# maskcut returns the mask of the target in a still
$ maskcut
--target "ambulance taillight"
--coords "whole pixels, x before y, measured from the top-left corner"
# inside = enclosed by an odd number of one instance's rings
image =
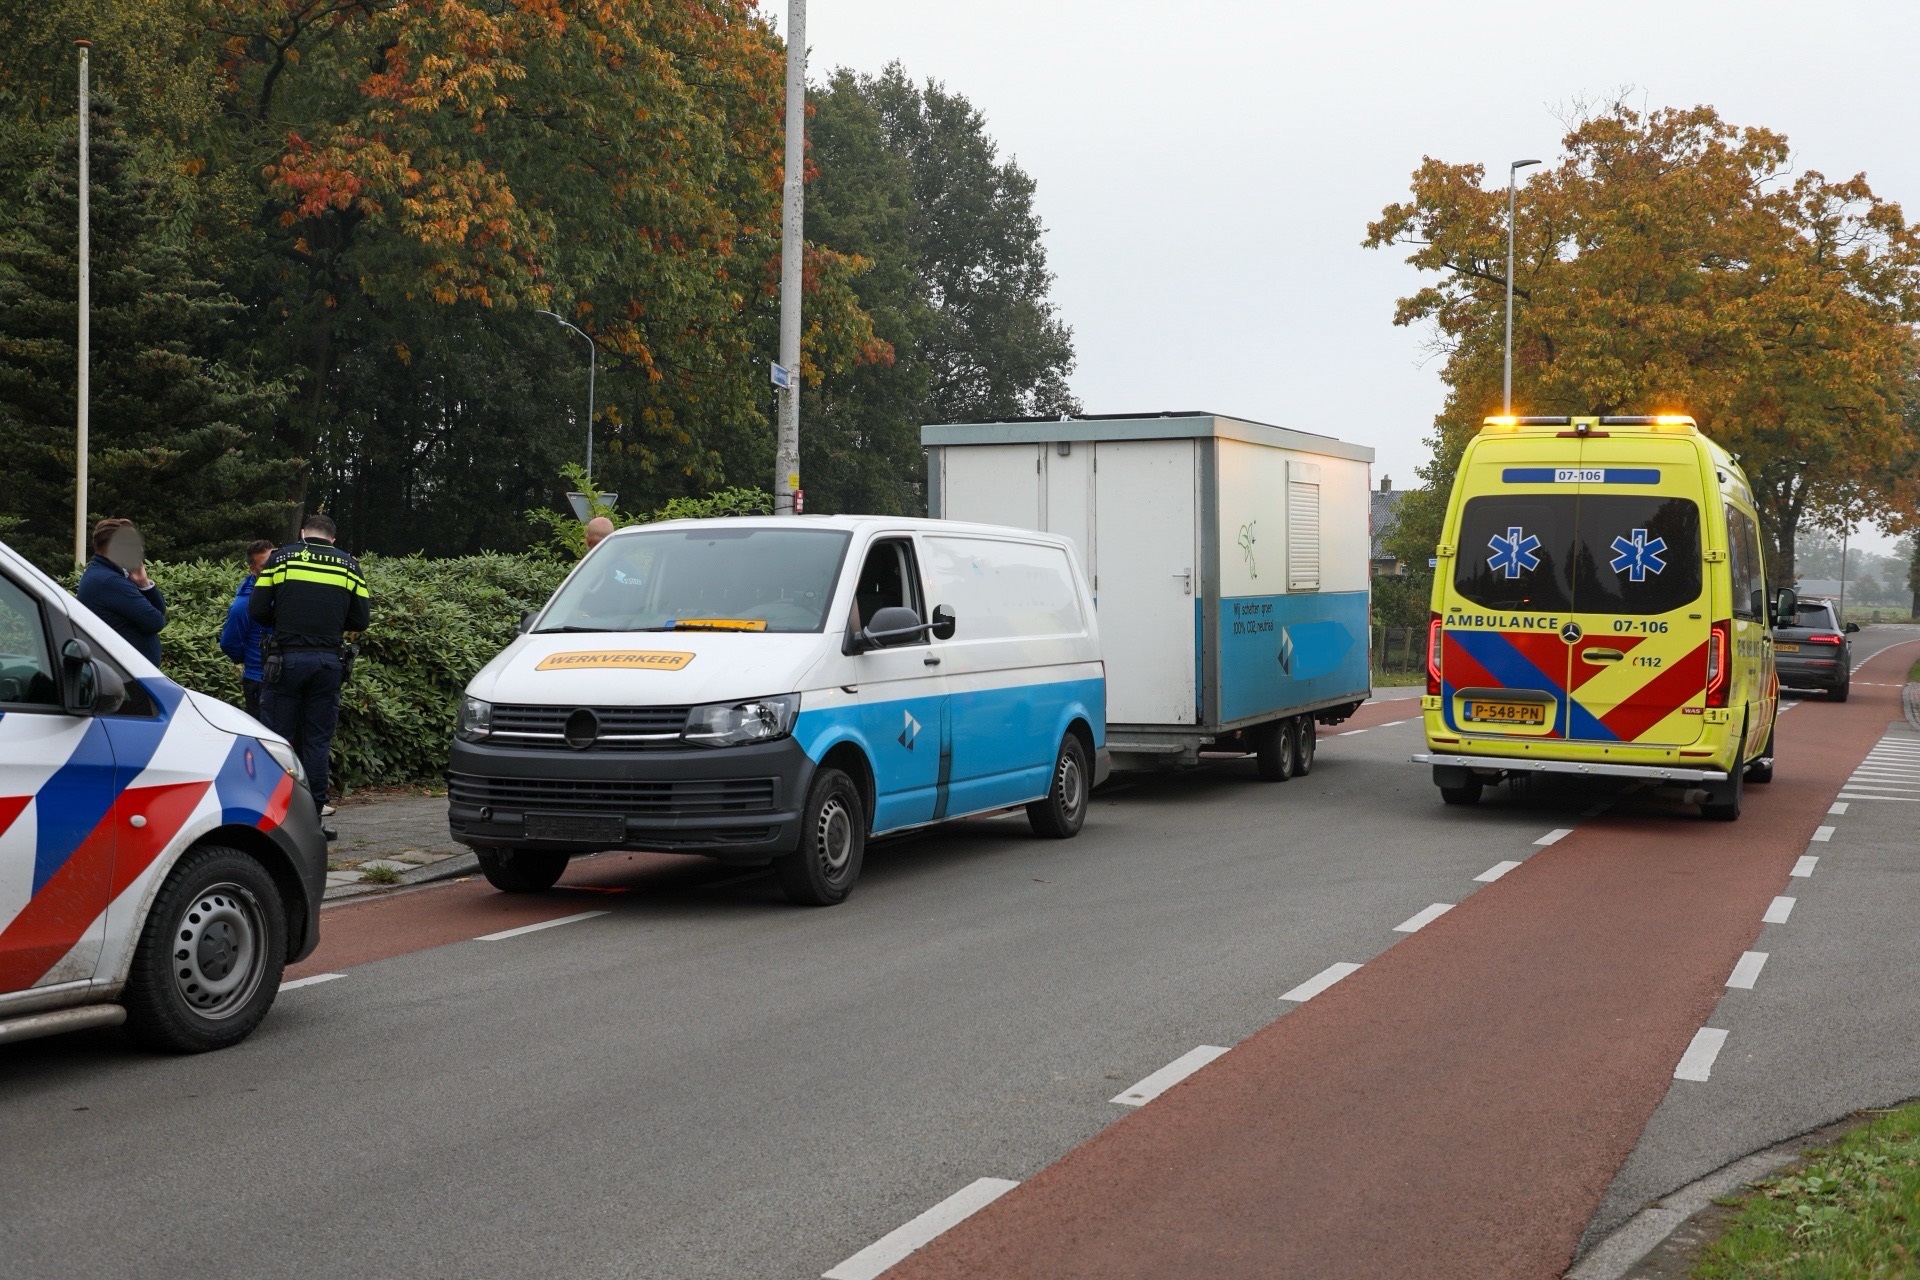
[[[1708,641],[1706,696],[1706,706],[1711,707],[1728,707],[1731,685],[1731,665],[1729,659],[1731,644],[1731,619],[1713,622]]]
[[[1441,693],[1442,670],[1441,666],[1442,616],[1439,612],[1431,612],[1427,640],[1426,679],[1426,693],[1436,695]]]

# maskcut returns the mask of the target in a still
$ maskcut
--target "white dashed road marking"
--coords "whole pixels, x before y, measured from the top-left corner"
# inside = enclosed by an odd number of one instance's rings
[[[1841,801],[1837,801],[1830,806],[1829,813],[1830,816],[1839,816],[1844,815],[1847,811],[1849,806],[1847,802]]]
[[[531,924],[480,936],[474,940],[483,941],[501,941],[543,930],[582,921],[609,914],[606,910],[596,910]]]
[[[823,1274],[823,1280],[872,1280],[949,1229],[1017,1186],[1017,1181],[995,1178],[980,1178]]]
[[[1736,964],[1726,983],[1726,987],[1752,990],[1760,973],[1768,958],[1769,953],[1746,951]]]
[[[1337,962],[1314,977],[1302,983],[1280,996],[1281,1001],[1303,1002],[1312,998],[1361,968],[1362,964],[1347,962]]]
[[[1786,923],[1796,903],[1796,898],[1789,896],[1776,896],[1763,916],[1763,923],[1777,924]]]
[[[289,981],[282,982],[279,989],[282,992],[320,984],[346,977],[344,973],[323,973]]]
[[[1367,729],[1356,729],[1354,730],[1344,731],[1334,736],[1352,736],[1367,732]]]
[[[1192,1050],[1148,1076],[1110,1101],[1115,1104],[1130,1106],[1144,1105],[1201,1068],[1230,1051],[1226,1047],[1203,1045]]]
[[[1573,833],[1573,829],[1555,829],[1533,842],[1537,846],[1549,846],[1554,844]]]
[[[1417,931],[1451,909],[1454,904],[1442,903],[1434,903],[1395,927],[1394,931],[1408,933]]]
[[[1818,856],[1810,855],[1803,855],[1797,861],[1790,873],[1791,877],[1804,878],[1811,877],[1819,860]]]
[[[1522,864],[1518,861],[1501,861],[1474,878],[1478,882],[1492,883]]]
[[[1714,1063],[1728,1036],[1727,1030],[1702,1027],[1696,1034],[1675,1070],[1673,1078],[1680,1080],[1704,1082],[1709,1080]]]
[[[1832,826],[1823,825],[1818,827],[1812,837],[1813,841],[1817,843],[1830,841],[1836,829]]]

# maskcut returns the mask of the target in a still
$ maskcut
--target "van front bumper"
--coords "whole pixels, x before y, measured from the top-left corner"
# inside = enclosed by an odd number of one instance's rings
[[[1473,771],[1562,773],[1586,776],[1680,782],[1724,782],[1729,775],[1721,769],[1600,763],[1521,757],[1427,753],[1416,753],[1411,758],[1412,762],[1443,768],[1459,768]]]
[[[691,748],[627,752],[538,750],[454,741],[449,770],[449,826],[453,840],[475,848],[508,848],[579,854],[619,849],[695,853],[739,863],[763,863],[798,846],[801,808],[815,765],[791,737],[769,743],[720,748]]]

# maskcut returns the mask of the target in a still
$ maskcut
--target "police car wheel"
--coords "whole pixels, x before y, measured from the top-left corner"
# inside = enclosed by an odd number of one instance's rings
[[[1297,718],[1297,727],[1295,753],[1295,776],[1306,776],[1311,772],[1317,745],[1317,733],[1315,721],[1311,715],[1304,715]]]
[[[1297,770],[1297,737],[1291,720],[1279,720],[1262,725],[1257,728],[1256,762],[1258,775],[1262,780],[1283,782],[1293,777]]]
[[[219,1049],[242,1040],[259,1024],[277,996],[287,952],[285,911],[281,894],[269,873],[256,860],[234,849],[208,845],[189,851],[174,868],[156,898],[135,950],[123,1003],[127,1010],[127,1030],[136,1042],[155,1050],[190,1053]]]
[[[539,893],[551,888],[563,874],[568,864],[568,855],[534,850],[490,850],[476,850],[476,856],[483,874],[491,885],[502,892],[519,893]]]
[[[1058,753],[1048,794],[1044,799],[1028,805],[1026,811],[1033,834],[1044,838],[1063,839],[1076,835],[1083,826],[1088,807],[1091,778],[1085,745],[1076,734],[1069,732],[1064,737]]]
[[[789,900],[800,905],[835,905],[849,896],[863,863],[866,822],[861,794],[851,778],[840,769],[822,768],[815,772],[801,816],[801,834],[797,848],[773,861],[777,880]]]

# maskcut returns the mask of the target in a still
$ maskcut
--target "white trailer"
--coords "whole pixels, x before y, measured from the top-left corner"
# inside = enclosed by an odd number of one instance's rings
[[[1205,413],[922,426],[929,465],[929,515],[1054,532],[1071,538],[1095,596],[1107,669],[1108,740],[1116,769],[1194,763],[1202,751],[1258,752],[1263,776],[1283,778],[1311,766],[1315,723],[1338,724],[1369,696],[1369,528],[1372,449],[1323,436]]]

